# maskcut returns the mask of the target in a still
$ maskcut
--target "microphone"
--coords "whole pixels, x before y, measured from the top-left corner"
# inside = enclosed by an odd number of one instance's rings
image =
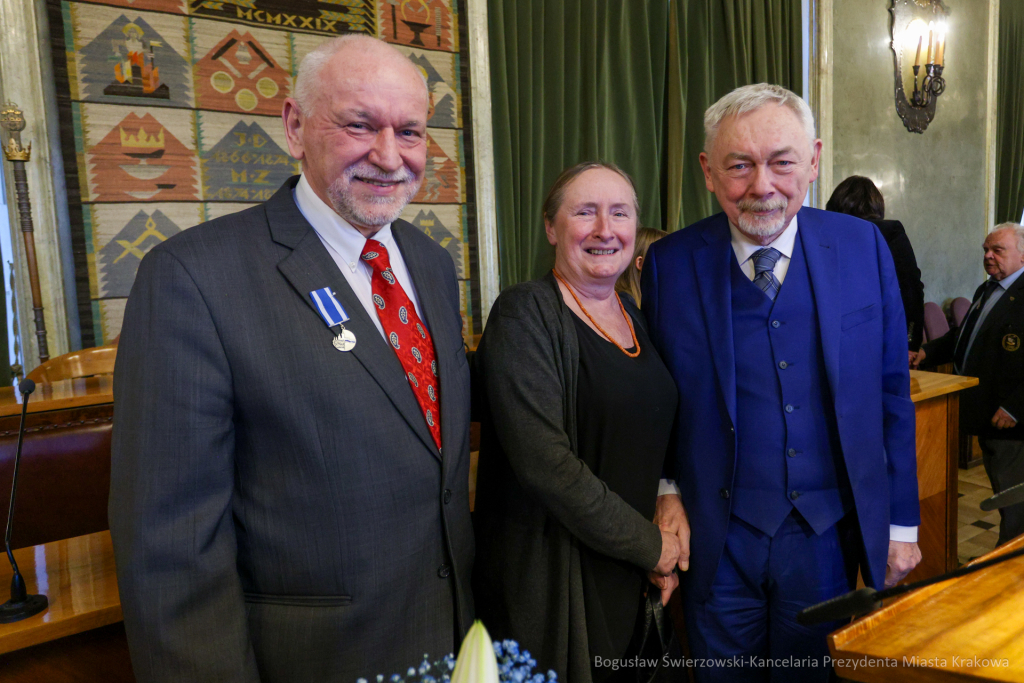
[[[12,481],[12,485],[5,537],[6,552],[13,571],[11,586],[11,599],[0,606],[0,623],[10,623],[22,620],[44,611],[48,606],[48,598],[43,595],[28,595],[26,585],[17,565],[11,549],[12,526],[15,504],[18,474],[25,430],[25,421],[29,396],[35,389],[35,383],[29,379],[24,379],[17,388],[22,395],[23,405]]]
[[[1024,555],[1024,547],[982,562],[959,568],[950,572],[910,584],[894,586],[879,592],[872,588],[867,587],[841,595],[829,600],[806,608],[797,614],[797,622],[806,625],[821,623],[827,621],[836,621],[869,613],[881,605],[883,600],[930,585],[976,572]]]
[[[1024,501],[1024,482],[1013,486],[985,500],[980,503],[980,508],[985,512],[996,510],[1020,503]]]

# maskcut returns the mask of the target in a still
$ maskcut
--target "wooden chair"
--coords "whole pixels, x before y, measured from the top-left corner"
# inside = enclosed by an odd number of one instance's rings
[[[26,377],[37,383],[52,383],[60,380],[104,375],[113,373],[117,348],[116,344],[90,348],[72,352],[49,360],[30,372]]]

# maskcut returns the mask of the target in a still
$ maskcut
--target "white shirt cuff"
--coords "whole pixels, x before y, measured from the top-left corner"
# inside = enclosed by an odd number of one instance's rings
[[[899,542],[916,543],[918,540],[918,527],[914,526],[908,526],[890,525],[890,540]]]
[[[661,479],[659,482],[658,496],[668,495],[671,494],[680,495],[680,490],[674,481],[669,479]]]
[[[1000,409],[1004,411],[1014,422],[1018,422],[1018,419],[1013,415],[1008,412],[1004,407],[1000,407]]]

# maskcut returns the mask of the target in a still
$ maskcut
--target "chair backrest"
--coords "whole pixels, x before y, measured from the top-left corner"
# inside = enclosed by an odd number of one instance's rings
[[[929,340],[934,340],[944,335],[949,329],[949,325],[944,313],[939,305],[933,302],[927,302],[924,306],[924,325],[927,336]]]
[[[50,383],[66,379],[88,377],[113,373],[117,348],[116,344],[74,351],[49,360],[30,372],[26,377],[37,383]]]
[[[954,299],[951,305],[951,309],[953,317],[954,326],[958,328],[961,326],[966,316],[971,304],[970,300],[964,297],[959,297]]]
[[[111,439],[113,411],[111,404],[29,414],[19,475],[12,539],[12,548],[21,548],[109,529],[107,513],[109,495]],[[0,505],[5,515],[8,510],[20,415],[0,417]],[[0,595],[6,595],[6,588],[0,588]]]

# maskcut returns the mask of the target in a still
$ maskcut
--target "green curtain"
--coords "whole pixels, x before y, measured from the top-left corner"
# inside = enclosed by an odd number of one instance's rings
[[[800,0],[682,0],[672,4],[668,88],[666,213],[668,230],[681,228],[720,210],[712,194],[707,191],[698,158],[703,148],[703,115],[708,106],[736,87],[761,82],[779,84],[799,94],[802,90],[802,32]]]
[[[545,237],[540,212],[544,193],[562,170],[580,161],[595,159],[614,162],[632,175],[637,186],[643,225],[660,226],[663,221],[664,112],[669,3],[631,0],[488,0],[498,232],[502,287],[539,277],[553,266],[553,252]]]
[[[616,163],[632,175],[637,185],[643,225],[674,230],[713,213],[715,206],[705,187],[697,158],[703,144],[703,112],[715,100],[739,85],[763,81],[781,84],[799,93],[802,88],[800,0],[664,0],[656,3],[633,0],[488,0],[498,232],[502,287],[541,276],[551,267],[554,255],[544,236],[540,208],[544,193],[562,169],[584,159],[599,159]]]
[[[1020,0],[1004,0],[1000,3],[998,59],[997,114],[997,141],[996,218],[998,222],[1020,221],[1024,207],[1024,2]]]

